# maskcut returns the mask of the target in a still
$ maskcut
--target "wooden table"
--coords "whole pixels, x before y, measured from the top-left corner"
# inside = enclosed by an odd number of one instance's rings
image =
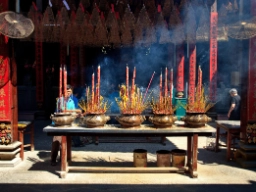
[[[235,120],[216,120],[216,128],[217,126],[216,135],[216,140],[215,145],[216,143],[215,150],[216,152],[219,151],[219,143],[220,129],[224,129],[227,133],[227,146],[226,144],[227,149],[226,160],[229,161],[231,160],[231,151],[232,135],[235,134],[239,134],[240,132],[240,122],[239,120],[233,121]]]
[[[193,178],[198,176],[197,170],[198,136],[211,136],[216,130],[212,127],[208,125],[204,127],[200,128],[191,128],[185,127],[181,124],[176,124],[169,128],[158,128],[160,129],[155,128],[151,125],[143,125],[139,128],[120,128],[119,125],[105,125],[104,127],[94,128],[77,127],[73,126],[69,127],[56,127],[49,125],[42,130],[48,134],[46,135],[53,136],[62,136],[61,151],[61,170],[60,174],[61,178],[65,178],[67,172],[71,170],[84,171],[106,171],[137,172],[156,172],[165,170],[170,171],[188,171]],[[75,136],[73,135],[88,136],[126,137],[150,137],[183,136],[187,136],[187,164],[184,168],[168,167],[149,167],[145,168],[131,167],[124,167],[120,168],[114,167],[102,167],[98,168],[94,167],[76,167],[68,166],[68,161],[71,161],[71,136]]]

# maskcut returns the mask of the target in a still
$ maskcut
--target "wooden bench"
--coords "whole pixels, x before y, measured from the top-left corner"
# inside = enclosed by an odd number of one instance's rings
[[[18,121],[18,133],[19,141],[22,143],[21,146],[20,156],[23,161],[24,159],[24,148],[26,147],[30,147],[30,150],[33,151],[34,151],[34,121]],[[24,144],[24,136],[25,134],[29,134],[30,136],[30,143]]]

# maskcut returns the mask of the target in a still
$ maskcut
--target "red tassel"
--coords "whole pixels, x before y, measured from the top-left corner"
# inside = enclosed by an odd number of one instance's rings
[[[113,14],[115,12],[114,8],[114,4],[111,4],[111,10]]]
[[[158,13],[162,12],[161,11],[161,5],[158,5]]]

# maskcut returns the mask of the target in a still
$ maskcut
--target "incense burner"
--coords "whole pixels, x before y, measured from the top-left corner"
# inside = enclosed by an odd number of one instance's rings
[[[206,123],[211,122],[209,121],[213,120],[204,113],[187,113],[186,116],[182,117],[181,120],[185,122],[185,124],[189,127],[195,127],[193,128],[200,127],[204,127]]]
[[[50,118],[54,123],[55,126],[71,126],[72,122],[76,119],[76,114],[68,113],[53,113],[55,114],[51,114]]]
[[[177,117],[173,115],[159,114],[154,114],[154,115],[149,117],[149,121],[154,124],[155,127],[158,128],[163,128],[172,127],[173,123],[177,120]]]
[[[108,121],[110,120],[110,116],[108,116],[104,114],[88,114],[81,118],[81,122],[80,123],[85,126],[89,128],[101,127],[105,125],[107,121]]]
[[[138,114],[123,114],[121,115],[116,117],[116,119],[120,124],[122,128],[129,128],[136,127],[140,127],[141,123],[145,121],[146,120],[145,116]]]

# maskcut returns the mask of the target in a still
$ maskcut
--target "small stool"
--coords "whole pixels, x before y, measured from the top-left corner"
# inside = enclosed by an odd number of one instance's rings
[[[24,159],[24,148],[26,147],[30,147],[30,150],[33,151],[34,151],[34,122],[32,121],[19,121],[18,124],[18,131],[19,141],[22,143],[21,146],[20,156],[23,161]],[[26,144],[24,144],[24,135],[26,134],[30,134],[30,143]],[[26,129],[31,128],[28,130]]]

